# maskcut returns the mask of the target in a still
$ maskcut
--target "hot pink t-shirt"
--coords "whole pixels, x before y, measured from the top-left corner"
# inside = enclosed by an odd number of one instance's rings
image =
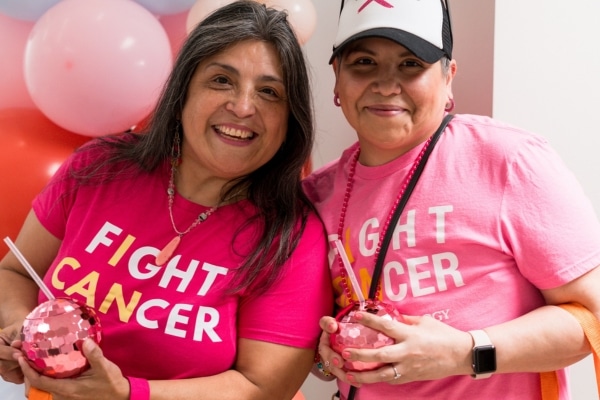
[[[600,227],[593,209],[578,182],[543,138],[483,117],[458,115],[451,121],[434,149],[422,175],[396,227],[383,269],[381,284],[384,300],[394,304],[401,313],[412,315],[428,315],[464,331],[483,328],[513,319],[545,304],[539,290],[564,285],[600,264]],[[375,261],[374,253],[392,205],[415,158],[421,150],[419,146],[398,159],[378,167],[357,166],[354,186],[349,200],[342,240],[365,296],[368,292]],[[407,399],[539,399],[539,374],[497,374],[488,379],[476,381],[466,376],[392,386],[387,384],[362,385],[355,400]],[[344,152],[340,160],[324,167],[305,180],[305,188],[322,216],[332,243],[329,257],[337,304],[342,307],[348,301],[340,286],[340,270],[333,243],[337,237],[341,209],[346,188],[348,163],[357,149],[356,143]],[[563,385],[562,399],[569,399],[567,386]],[[340,382],[343,395],[348,392],[348,386]]]
[[[156,266],[154,260],[160,249],[175,236],[170,220],[167,202],[168,166],[153,174],[141,173],[133,177],[126,174],[103,185],[77,185],[69,176],[69,168],[78,169],[88,162],[88,158],[102,156],[95,151],[76,153],[64,164],[47,187],[34,201],[34,211],[45,228],[63,241],[57,256],[44,279],[56,296],[70,296],[83,301],[96,309],[104,331],[101,346],[106,357],[117,364],[126,375],[152,379],[168,379],[210,376],[230,369],[235,362],[238,337],[303,348],[315,348],[320,331],[318,320],[322,315],[331,313],[331,283],[327,267],[326,242],[322,225],[315,215],[311,215],[298,247],[281,272],[281,279],[266,292],[257,297],[248,292],[236,295],[227,293],[232,286],[233,270],[239,266],[257,235],[254,225],[242,230],[232,244],[232,237],[256,210],[247,201],[220,207],[204,222],[185,235],[172,258],[162,267]],[[180,231],[185,230],[205,208],[176,195],[173,207],[174,218]]]

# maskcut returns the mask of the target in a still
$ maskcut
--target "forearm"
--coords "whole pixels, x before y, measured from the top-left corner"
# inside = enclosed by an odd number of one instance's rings
[[[253,384],[240,373],[234,370],[230,370],[214,376],[182,380],[165,380],[151,381],[150,386],[151,400],[170,400],[174,399],[185,400],[194,400],[198,399],[209,400],[221,400],[264,399],[268,397],[261,397],[261,392],[259,388]]]
[[[243,339],[239,343],[238,361],[235,368],[213,376],[181,380],[170,380],[150,381],[151,400],[230,400],[280,400],[291,399],[297,392],[308,375],[313,364],[314,352],[309,349],[302,349]]]
[[[29,312],[37,305],[37,296],[38,290],[37,286],[33,280],[14,271],[2,268],[0,268],[0,328],[5,328],[15,324],[20,325]]]
[[[551,306],[544,306],[514,320],[498,325],[490,327],[482,327],[488,334],[496,348],[497,364],[497,373],[524,372],[536,372],[549,371],[563,368],[580,360],[590,353],[590,347],[580,325],[572,315],[559,307]]]

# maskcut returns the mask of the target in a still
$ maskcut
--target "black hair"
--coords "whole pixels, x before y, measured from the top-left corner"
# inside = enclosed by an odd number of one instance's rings
[[[278,152],[265,164],[250,174],[235,179],[222,194],[222,200],[229,199],[241,190],[247,194],[247,198],[258,210],[256,215],[249,219],[248,224],[257,223],[262,227],[262,234],[258,237],[251,254],[244,255],[245,260],[236,273],[236,283],[231,291],[251,288],[259,293],[273,283],[277,278],[283,265],[296,247],[305,226],[308,214],[313,208],[303,191],[300,183],[303,167],[309,162],[314,138],[314,120],[308,72],[305,56],[285,12],[274,9],[251,0],[240,0],[221,7],[210,14],[193,29],[183,44],[153,113],[142,131],[123,135],[100,138],[97,144],[109,148],[108,157],[88,169],[82,179],[88,180],[96,175],[107,166],[119,165],[118,171],[114,167],[114,174],[123,173],[121,166],[124,161],[137,170],[154,171],[169,161],[183,108],[188,94],[188,86],[199,64],[208,58],[227,50],[231,46],[246,40],[259,40],[273,45],[279,57],[282,67],[290,112],[285,140]]]

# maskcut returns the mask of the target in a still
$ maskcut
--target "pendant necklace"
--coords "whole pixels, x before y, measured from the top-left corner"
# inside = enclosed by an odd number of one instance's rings
[[[206,211],[200,213],[191,225],[185,231],[179,231],[176,226],[173,215],[173,206],[175,194],[175,190],[174,177],[177,171],[178,158],[174,158],[171,163],[171,169],[169,183],[167,190],[168,200],[168,207],[170,219],[172,227],[176,234],[177,235],[162,248],[156,257],[155,262],[157,266],[162,266],[169,260],[177,248],[181,241],[182,237],[188,233],[197,226],[208,219],[209,216],[217,210],[217,206],[212,207]]]
[[[350,196],[353,188],[356,169],[360,152],[360,147],[358,147],[350,163],[345,193],[341,210],[338,228],[338,239],[342,240],[346,214],[348,207]],[[381,232],[386,232],[389,228],[390,222],[394,213],[400,202],[426,151],[432,140],[431,136],[424,144],[419,154],[415,159],[410,170],[404,180],[398,195],[389,213],[384,227]],[[338,256],[338,260],[340,272],[342,288],[350,303],[353,302],[347,274],[345,270],[344,264],[341,256]],[[374,255],[375,263],[381,251],[382,245],[382,239],[384,235],[381,235]],[[379,281],[377,284],[377,290],[374,296],[369,300],[376,300],[380,297],[381,285]]]

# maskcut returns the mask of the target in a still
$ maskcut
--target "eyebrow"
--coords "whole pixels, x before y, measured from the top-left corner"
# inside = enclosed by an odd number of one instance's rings
[[[206,68],[215,67],[221,68],[239,77],[239,71],[231,65],[217,62],[213,62],[208,64],[207,64]],[[276,82],[284,85],[283,79],[277,76],[271,75],[260,75],[258,80],[269,82]]]

